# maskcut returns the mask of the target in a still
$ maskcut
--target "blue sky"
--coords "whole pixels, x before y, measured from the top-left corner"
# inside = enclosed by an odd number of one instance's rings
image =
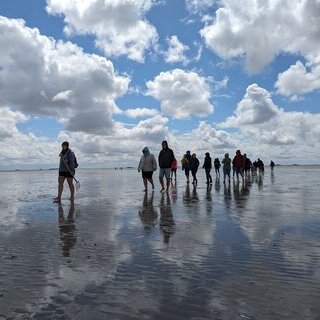
[[[76,153],[82,167],[112,167],[118,165],[136,165],[145,144],[157,155],[162,139],[167,139],[179,160],[187,149],[196,152],[201,161],[208,150],[214,157],[222,157],[227,151],[232,157],[238,148],[252,159],[262,158],[268,165],[271,159],[280,164],[318,164],[320,129],[319,99],[320,77],[320,23],[314,23],[320,18],[320,3],[316,0],[267,0],[263,2],[256,0],[233,1],[229,0],[88,0],[84,1],[46,0],[1,0],[0,5],[0,132],[0,169],[13,168],[44,168],[56,166],[61,141],[68,140]]]

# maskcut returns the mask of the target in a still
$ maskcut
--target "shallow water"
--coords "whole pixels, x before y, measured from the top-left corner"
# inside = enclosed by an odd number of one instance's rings
[[[206,187],[204,171],[198,173],[199,187],[187,186],[182,172],[178,171],[178,180],[168,194],[160,194],[158,181],[154,193],[144,194],[140,175],[134,170],[79,170],[77,175],[82,185],[72,206],[66,185],[61,207],[51,202],[56,193],[57,171],[0,172],[0,319],[250,319],[320,319],[320,204],[319,200],[320,167],[294,167],[276,167],[273,175],[267,168],[266,173],[249,179],[244,183],[231,182],[230,186],[214,178],[212,189]]]

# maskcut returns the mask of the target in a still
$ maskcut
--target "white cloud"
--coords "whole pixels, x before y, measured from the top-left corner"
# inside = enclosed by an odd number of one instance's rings
[[[165,54],[165,61],[168,63],[173,63],[182,62],[183,64],[187,64],[188,60],[184,53],[185,51],[189,50],[189,47],[180,42],[177,36],[175,35],[167,39],[169,46],[168,50]]]
[[[174,117],[172,118],[183,119],[188,118],[191,116],[206,116],[215,110],[209,100],[211,96],[210,88],[205,78],[200,76],[194,72],[187,72],[180,69],[176,69],[166,72],[162,72],[152,81],[147,81],[147,87],[148,89],[147,94],[157,99],[161,102],[161,108],[163,113]]]
[[[23,114],[20,112],[15,112],[10,109],[11,108],[5,107],[0,107],[0,140],[7,138],[10,138],[14,136],[18,133],[18,131],[16,127],[16,123],[20,122],[24,122],[28,120],[28,117]]]
[[[308,145],[314,153],[316,149],[315,144],[317,144],[320,138],[320,114],[314,114],[299,112],[286,112],[274,104],[268,91],[253,84],[248,87],[245,96],[238,104],[233,116],[230,117],[223,123],[219,125],[224,128],[231,127],[239,128],[244,136],[246,141],[250,141],[249,144],[256,143],[260,143],[271,146],[284,145],[294,145],[298,148],[299,147]],[[289,154],[293,154],[290,150]]]
[[[209,22],[200,32],[208,47],[224,59],[245,56],[246,69],[251,73],[256,73],[260,71],[280,53],[284,52],[309,56],[317,54],[320,49],[320,43],[318,40],[320,36],[320,25],[318,22],[320,11],[319,1],[313,0],[269,0],[265,1],[251,0],[236,1],[230,0],[221,0],[220,6],[212,23]]]
[[[15,168],[15,166],[32,165],[36,165],[40,167],[45,163],[50,163],[53,154],[58,156],[57,151],[52,143],[46,138],[36,137],[33,133],[23,134],[18,129],[16,124],[27,121],[30,118],[18,111],[14,111],[8,107],[0,106],[0,151],[1,149],[0,158],[1,168]]]
[[[71,101],[71,100],[73,96],[73,91],[71,90],[67,90],[65,91],[57,93],[52,99],[52,102],[63,101],[67,101],[65,102]]]
[[[60,15],[64,15],[66,26],[64,30],[67,35],[83,35],[90,34],[96,37],[96,46],[102,49],[107,56],[127,55],[131,59],[140,62],[144,62],[144,55],[145,51],[155,45],[158,37],[156,29],[145,19],[145,15],[151,8],[155,1],[149,0],[98,0],[74,1],[55,0],[47,0],[47,10],[49,14]]]
[[[186,0],[186,9],[191,13],[197,13],[205,10],[212,6],[215,2],[215,0]]]
[[[277,92],[283,95],[292,97],[296,100],[296,96],[310,92],[320,89],[320,64],[312,65],[309,71],[304,64],[298,60],[295,65],[290,66],[290,68],[284,72],[279,74],[277,81],[275,85]]]
[[[0,103],[13,107],[27,113],[38,115],[52,116],[64,123],[66,128],[71,130],[101,133],[109,132],[113,126],[111,116],[117,109],[114,100],[128,90],[129,78],[116,75],[112,63],[103,57],[84,53],[82,49],[69,42],[56,41],[51,38],[40,35],[38,29],[32,29],[25,26],[24,21],[0,17],[0,45],[2,49],[0,53]]]
[[[63,136],[59,137],[61,141],[65,139],[72,141],[72,145],[76,146],[79,150],[83,163],[94,165],[98,165],[110,167],[122,165],[122,163],[133,165],[137,165],[137,162],[141,155],[142,148],[146,145],[155,153],[159,153],[161,141],[169,135],[167,125],[169,120],[166,118],[156,114],[155,116],[139,122],[131,128],[126,127],[120,123],[115,123],[112,135],[107,135],[103,137],[100,137],[93,134],[80,132],[73,132],[67,137]]]
[[[131,109],[128,109],[123,112],[126,116],[131,118],[144,117],[149,117],[157,115],[159,113],[158,110],[154,109],[146,108],[135,108]]]
[[[277,115],[278,109],[274,104],[268,91],[260,87],[256,84],[252,84],[246,89],[246,93],[243,99],[239,102],[235,111],[235,115],[228,118],[226,122],[226,126],[256,125],[257,124],[263,123],[271,119]]]

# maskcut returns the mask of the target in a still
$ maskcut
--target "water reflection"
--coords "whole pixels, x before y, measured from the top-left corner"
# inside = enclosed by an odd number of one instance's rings
[[[193,187],[191,195],[191,200],[194,204],[195,203],[199,202],[199,197],[197,192],[197,188],[196,185],[193,185]]]
[[[231,207],[232,196],[231,192],[231,188],[230,184],[224,184],[224,201],[227,209],[230,209]]]
[[[172,179],[171,182],[171,190],[172,202],[175,203],[176,203],[176,202],[178,199],[177,181],[175,178],[174,182]]]
[[[61,203],[60,203],[58,208],[59,216],[59,222],[60,238],[62,250],[62,253],[64,257],[69,257],[71,249],[75,246],[76,242],[76,237],[75,214],[75,206],[73,201],[71,201],[71,202],[67,216],[65,216],[63,207]]]
[[[274,184],[275,180],[274,172],[275,171],[271,170],[271,183]]]
[[[235,181],[233,185],[233,190],[234,200],[237,208],[245,208],[247,202],[249,198],[250,188],[251,184],[248,179],[245,179],[241,184],[239,181]]]
[[[153,203],[154,201],[154,193],[153,191],[149,197],[147,191],[144,196],[141,210],[139,211],[139,215],[143,226],[146,231],[150,230],[154,228],[157,223],[158,215],[158,213]]]
[[[167,193],[161,195],[160,204],[160,228],[163,234],[163,239],[164,243],[169,243],[170,237],[174,234],[175,230],[175,224],[172,212],[171,205],[170,195]]]
[[[188,185],[187,183],[185,191],[183,195],[183,202],[187,208],[188,207],[189,207],[191,202],[191,198],[190,189],[189,183]]]
[[[221,188],[220,181],[220,177],[221,176],[217,175],[215,181],[215,189],[218,194],[220,191],[220,186]]]
[[[212,188],[212,184],[208,184],[206,189],[205,200],[206,209],[206,213],[209,214],[212,212],[212,192],[211,194]]]

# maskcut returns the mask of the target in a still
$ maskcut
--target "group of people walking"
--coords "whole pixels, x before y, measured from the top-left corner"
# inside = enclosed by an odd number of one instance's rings
[[[230,182],[231,168],[233,171],[233,177],[244,179],[244,176],[259,171],[260,173],[264,173],[264,165],[261,159],[253,162],[244,154],[242,155],[240,150],[237,150],[232,161],[228,153],[226,153],[220,164],[219,158],[215,158],[212,165],[212,160],[209,152],[206,152],[202,168],[205,169],[207,184],[212,184],[212,178],[211,173],[212,167],[214,167],[216,175],[220,177],[220,168],[222,164],[223,176],[223,182]],[[174,152],[169,148],[166,139],[162,143],[162,149],[159,154],[158,159],[159,169],[159,179],[161,186],[160,192],[167,191],[169,190],[170,180],[175,179],[177,174],[178,162],[174,155]],[[148,148],[146,147],[142,150],[143,154],[138,165],[138,171],[141,171],[144,185],[146,192],[148,189],[148,180],[154,190],[154,184],[152,176],[153,172],[157,170],[157,162],[154,155],[150,153]],[[200,162],[196,154],[188,150],[181,159],[181,167],[185,174],[188,184],[190,181],[190,171],[192,178],[192,184],[197,185],[198,181],[197,176],[197,172],[200,165]],[[166,184],[164,181],[164,176],[166,179]]]
[[[264,173],[264,165],[262,160],[258,158],[258,160],[253,162],[244,154],[243,156],[238,149],[232,161],[227,152],[221,162],[218,157],[214,159],[213,164],[216,175],[220,177],[220,170],[221,164],[223,171],[223,182],[230,181],[231,167],[233,170],[233,176],[239,180],[239,175],[243,180],[245,175],[257,172]],[[70,191],[70,200],[74,200],[74,193],[75,189],[73,183],[75,169],[78,165],[75,155],[69,147],[69,143],[65,141],[61,145],[62,149],[59,155],[60,159],[58,185],[58,194],[54,201],[61,202],[61,197],[63,189],[64,181],[67,180]],[[160,192],[168,191],[170,186],[170,180],[176,179],[178,163],[173,151],[169,148],[166,139],[162,143],[162,148],[158,155],[159,175],[159,180],[161,187]],[[157,170],[157,162],[154,155],[150,153],[149,147],[144,147],[142,151],[143,154],[138,165],[138,171],[141,171],[145,190],[148,191],[148,181],[151,185],[154,190],[153,172]],[[191,153],[188,149],[181,160],[181,165],[186,177],[188,184],[190,181],[190,171],[192,176],[192,184],[197,185],[198,181],[197,177],[197,173],[200,163],[195,153]],[[207,184],[212,184],[211,169],[212,171],[212,160],[209,152],[206,152],[202,168],[205,169]],[[270,166],[272,171],[275,165],[271,160]],[[166,183],[164,180],[166,177]]]

